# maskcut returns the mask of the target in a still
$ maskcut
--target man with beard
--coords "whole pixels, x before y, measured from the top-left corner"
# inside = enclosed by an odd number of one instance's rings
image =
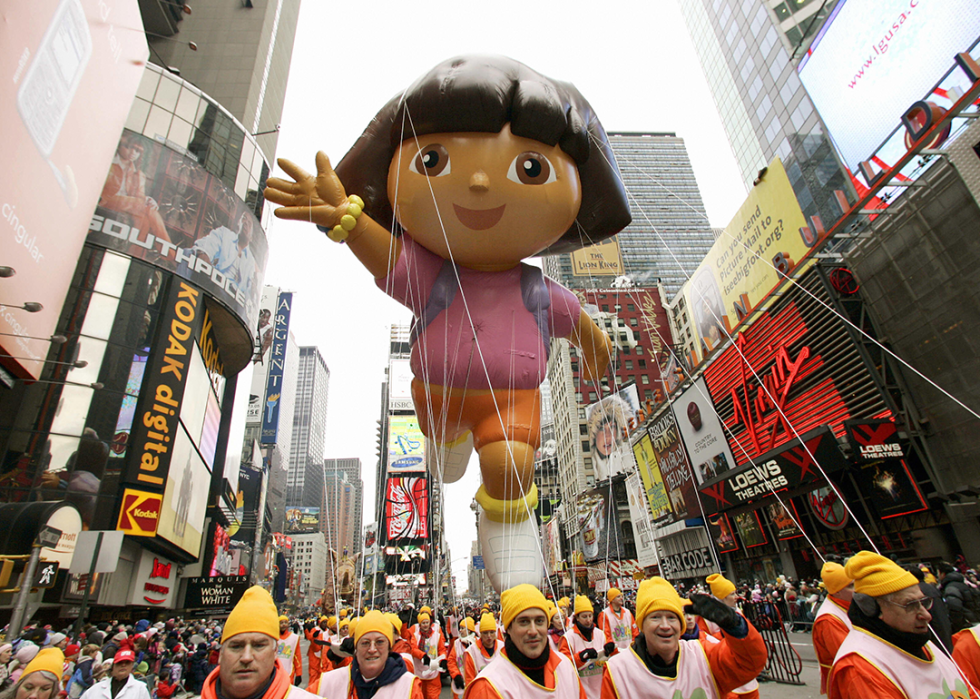
[[[828,696],[832,699],[903,699],[907,697],[951,696],[968,696],[969,691],[955,664],[930,641],[931,599],[919,588],[919,582],[911,573],[877,553],[861,551],[850,559],[845,566],[845,574],[854,580],[854,593],[848,614],[854,628],[842,644],[835,659],[829,681]]]

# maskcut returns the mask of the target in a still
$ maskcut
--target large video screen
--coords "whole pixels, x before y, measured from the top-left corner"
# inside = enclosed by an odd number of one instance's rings
[[[980,34],[980,3],[974,0],[842,0],[799,65],[799,76],[827,127],[847,166],[856,172],[858,163],[869,158],[899,124],[903,112],[914,102],[924,97],[953,65],[955,53],[968,51]]]
[[[110,248],[168,270],[201,287],[232,310],[250,329],[257,325],[262,280],[268,256],[268,242],[259,221],[233,191],[194,160],[144,136],[124,130],[90,224],[88,242]]]

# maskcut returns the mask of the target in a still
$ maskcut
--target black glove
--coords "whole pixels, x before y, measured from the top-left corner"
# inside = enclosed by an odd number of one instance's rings
[[[355,645],[353,637],[345,637],[341,642],[340,646],[340,650],[352,656],[355,654]]]
[[[587,648],[579,653],[578,655],[580,662],[584,663],[590,660],[596,659],[598,657],[598,653],[595,649],[591,648]]]
[[[442,659],[444,660],[440,660],[439,664],[442,671],[448,673],[448,668],[447,659]]]
[[[690,594],[691,605],[685,611],[690,610],[694,614],[715,623],[725,631],[735,631],[741,627],[741,618],[735,610],[713,596],[704,594]]]
[[[427,653],[421,659],[423,664],[428,667],[430,664],[431,659],[430,658]]]
[[[609,657],[612,655],[616,648],[616,643],[609,641],[604,645],[603,650],[606,656]]]
[[[302,676],[299,676],[295,677],[294,682],[293,681],[294,686],[298,686],[300,685],[302,680]]]
[[[312,620],[308,620],[304,623],[303,627],[305,631],[309,631],[313,629],[316,625],[314,621]]]
[[[453,678],[453,683],[456,689],[463,690],[465,686],[463,675],[459,674]]]

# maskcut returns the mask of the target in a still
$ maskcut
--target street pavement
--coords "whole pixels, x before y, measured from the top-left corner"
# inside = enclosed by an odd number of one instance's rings
[[[790,633],[789,638],[794,648],[802,660],[803,669],[798,679],[804,684],[798,685],[790,685],[771,682],[760,683],[760,699],[820,699],[820,678],[819,669],[809,633]],[[306,640],[302,638],[301,643],[304,665],[304,678],[303,687],[307,686],[307,658],[306,651],[309,645]],[[449,687],[443,687],[439,699],[452,699],[453,695]]]

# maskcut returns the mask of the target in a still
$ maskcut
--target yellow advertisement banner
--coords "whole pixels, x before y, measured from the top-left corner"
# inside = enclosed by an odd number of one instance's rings
[[[620,276],[624,274],[622,260],[618,243],[614,237],[591,246],[571,252],[572,268],[572,276]]]
[[[671,508],[654,448],[649,434],[644,434],[638,442],[633,445],[633,449],[651,513],[655,521],[671,513]]]
[[[783,276],[793,271],[820,241],[820,234],[808,227],[782,163],[778,157],[769,164],[765,173],[683,289],[690,310],[692,324],[697,335],[697,361],[724,341],[733,328],[779,284]]]

